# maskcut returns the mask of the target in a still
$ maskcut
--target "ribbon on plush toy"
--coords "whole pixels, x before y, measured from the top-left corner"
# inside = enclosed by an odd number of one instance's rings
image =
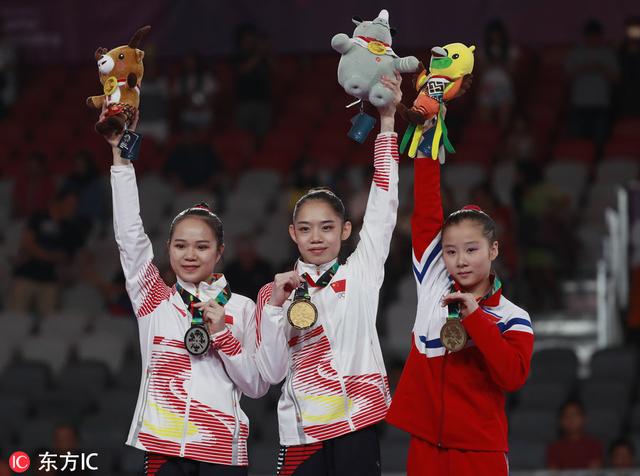
[[[442,114],[442,102],[438,111],[434,134],[431,143],[432,159],[437,161],[441,141],[446,151],[450,153],[455,153],[455,150],[448,137],[448,130]],[[400,147],[400,154],[404,152],[409,144],[408,156],[412,158],[416,157],[419,145],[425,131],[424,125],[420,125],[410,124],[404,134]]]

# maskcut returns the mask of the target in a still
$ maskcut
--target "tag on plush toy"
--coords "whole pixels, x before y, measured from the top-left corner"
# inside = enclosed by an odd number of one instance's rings
[[[126,130],[118,144],[118,147],[121,151],[121,156],[122,158],[130,161],[135,160],[138,156],[142,135],[132,131]]]
[[[376,119],[373,117],[363,112],[360,112],[355,116],[351,118],[352,126],[347,135],[352,139],[361,144],[365,142],[369,134],[374,127],[376,123]]]

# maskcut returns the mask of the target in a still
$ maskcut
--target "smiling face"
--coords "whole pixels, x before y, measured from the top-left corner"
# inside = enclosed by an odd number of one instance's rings
[[[201,218],[187,217],[176,224],[168,246],[171,267],[177,276],[186,282],[197,284],[207,279],[214,271],[215,266],[222,256],[224,245],[219,246],[215,235],[211,227]]]
[[[296,244],[302,259],[305,263],[320,265],[331,261],[338,256],[342,241],[347,239],[351,233],[351,223],[343,220],[339,214],[324,200],[312,199],[307,201],[299,207],[294,218],[294,223],[289,226],[289,232],[292,239]]]
[[[442,242],[444,262],[448,272],[465,292],[469,292],[479,297],[485,294],[490,284],[491,265],[498,255],[498,241],[490,242],[484,234],[484,225],[472,219],[466,219],[446,227],[443,234]]]

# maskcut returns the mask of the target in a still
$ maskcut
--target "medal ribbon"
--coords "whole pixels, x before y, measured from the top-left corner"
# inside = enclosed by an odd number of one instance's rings
[[[202,325],[204,321],[203,318],[203,310],[193,307],[196,303],[200,303],[201,300],[186,290],[178,283],[176,283],[176,288],[192,317],[191,325]],[[216,296],[215,301],[221,305],[225,305],[231,298],[231,293],[229,284],[227,283],[223,290]],[[214,274],[205,281],[209,284],[222,277],[222,274]]]
[[[318,287],[322,288],[327,286],[330,282],[333,277],[336,273],[340,265],[339,262],[336,261],[333,266],[320,276],[316,282],[310,277],[308,273],[304,273],[302,276],[307,282],[310,286],[314,287]]]
[[[502,286],[501,281],[496,274],[494,277],[493,283],[491,288],[478,302],[480,304],[496,293]],[[459,302],[452,302],[448,304],[448,313],[447,320],[460,319],[460,306]],[[450,288],[450,294],[458,291],[454,282]]]
[[[336,273],[340,265],[337,261],[333,266],[320,276],[317,281],[314,281],[308,273],[304,273],[302,276],[305,280],[296,290],[294,296],[294,301],[300,299],[310,300],[309,285],[313,287],[322,288],[326,287]]]

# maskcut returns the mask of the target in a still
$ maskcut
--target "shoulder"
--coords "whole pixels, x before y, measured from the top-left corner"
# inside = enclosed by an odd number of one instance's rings
[[[254,306],[255,306],[255,304],[253,300],[248,297],[245,296],[237,293],[233,293],[230,302],[239,307]]]
[[[257,303],[255,304],[261,309],[271,296],[273,286],[273,282],[271,282],[266,284],[259,290],[257,298]]]
[[[518,306],[503,295],[502,295],[499,303],[497,307],[493,309],[499,314],[504,317],[511,318],[521,317],[530,320],[529,313],[523,308]]]

